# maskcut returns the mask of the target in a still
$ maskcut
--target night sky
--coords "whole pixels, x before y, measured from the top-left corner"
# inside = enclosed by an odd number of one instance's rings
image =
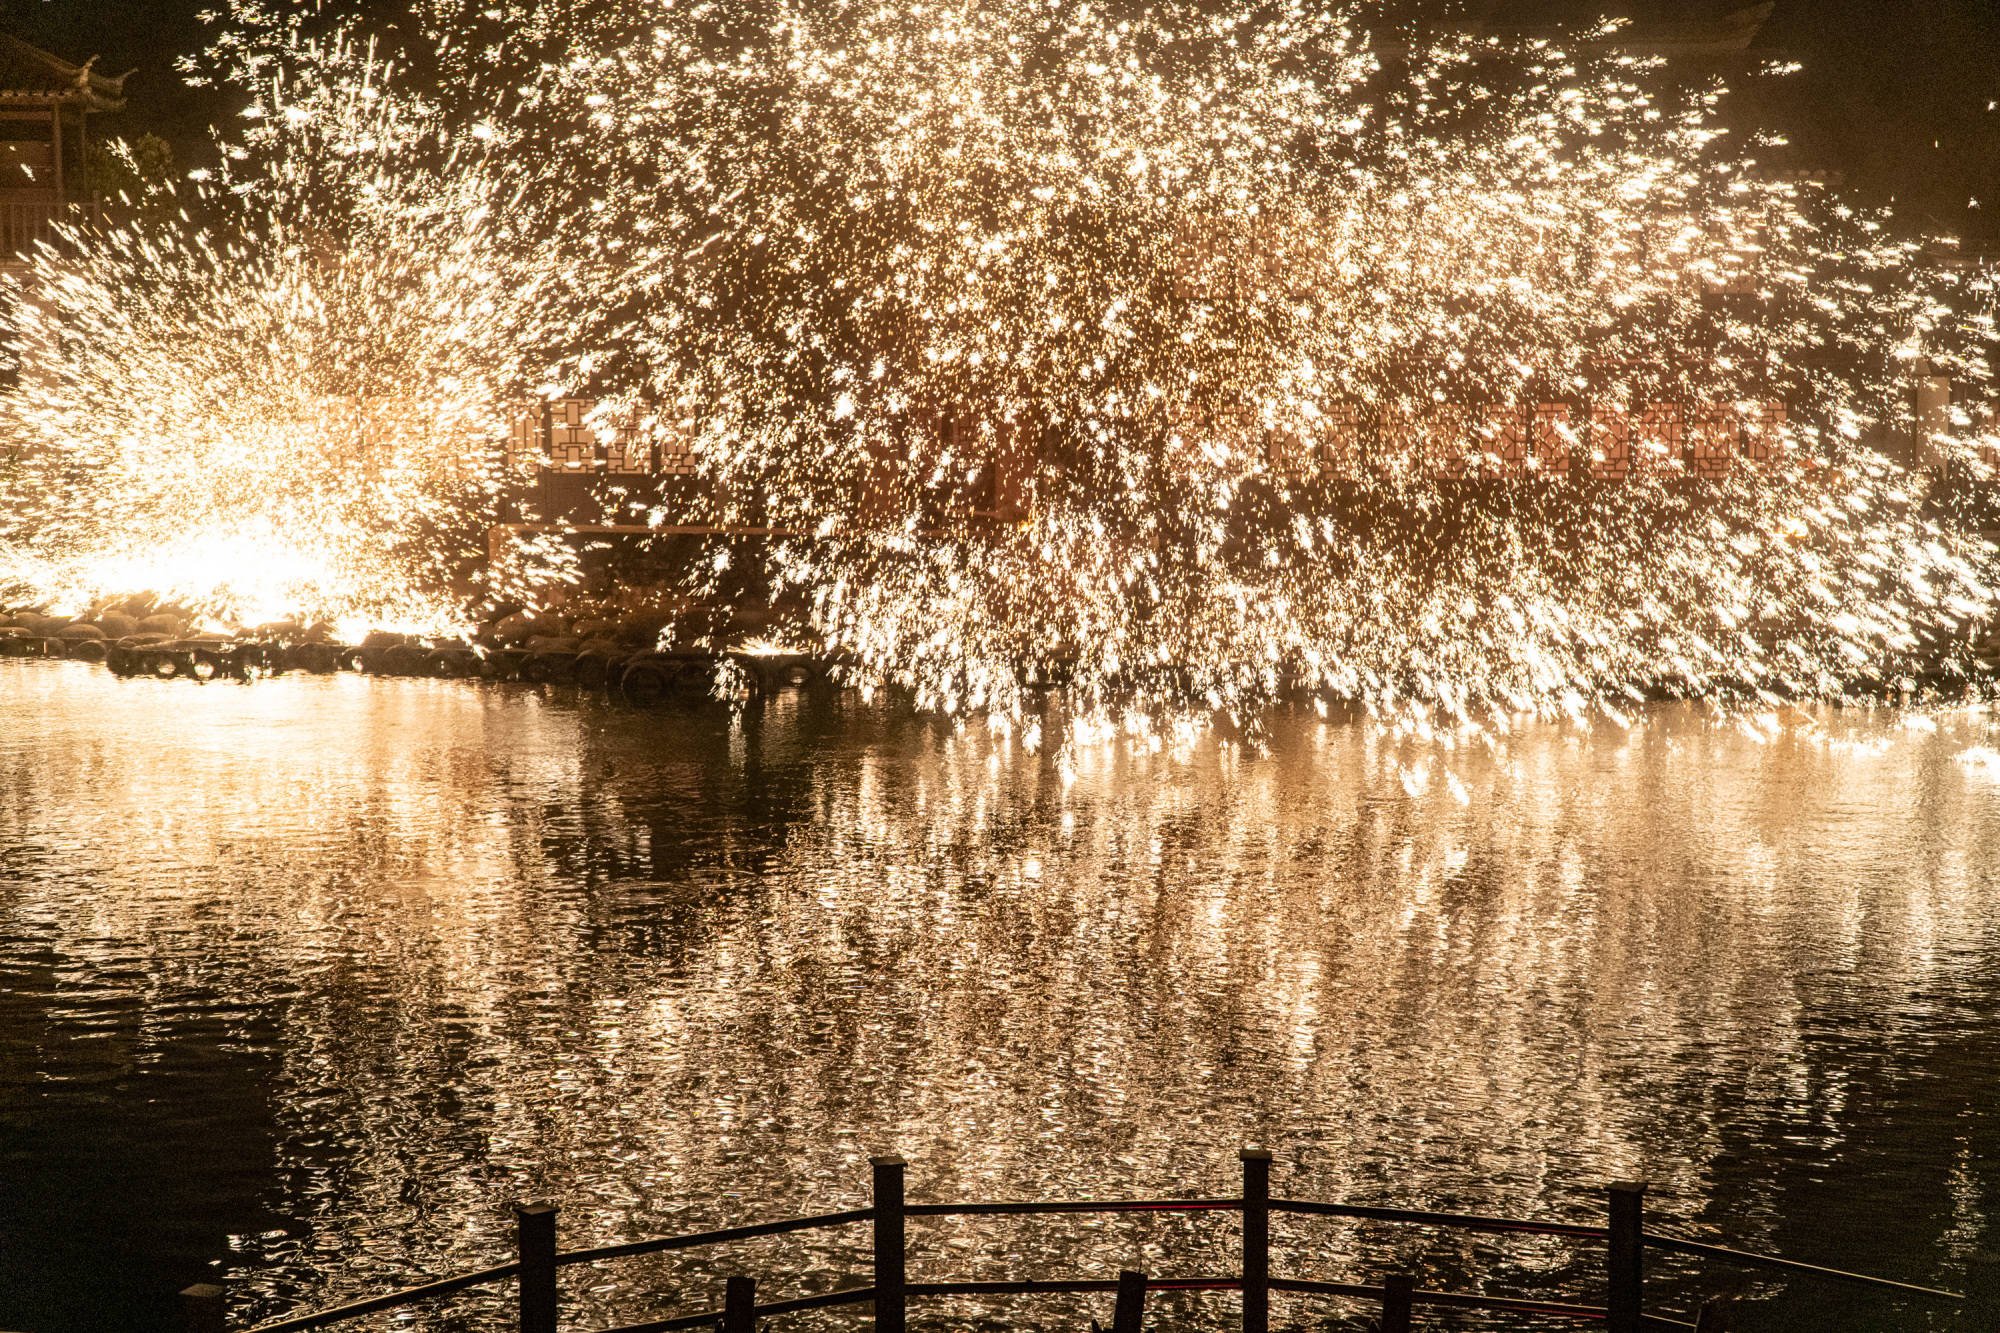
[[[203,48],[209,28],[195,17],[199,12],[223,8],[223,0],[0,0],[0,28],[73,62],[99,55],[98,70],[110,75],[136,70],[128,82],[129,106],[124,114],[100,122],[106,132],[133,136],[150,130],[171,141],[186,154],[204,143],[204,127],[214,119],[231,115],[228,106],[206,90],[187,89],[175,67],[177,57]]]
[[[2000,248],[2000,111],[1988,108],[2000,100],[2000,5],[1991,0],[1780,0],[1754,51],[1802,62],[1806,72],[1770,89],[1745,85],[1732,119],[1779,129],[1794,140],[1789,165],[1842,172],[1854,197],[1869,202],[1889,202],[1915,226],[1961,234],[1971,244]],[[0,0],[0,25],[70,60],[97,54],[106,72],[137,71],[129,83],[130,108],[107,128],[132,136],[150,129],[175,143],[182,164],[194,165],[206,156],[204,126],[232,114],[228,97],[184,87],[174,58],[203,46],[205,27],[195,16],[221,0]],[[1478,14],[1571,15],[1596,11],[1662,18],[1696,18],[1741,8],[1748,0],[1434,0],[1420,4],[1452,3]]]

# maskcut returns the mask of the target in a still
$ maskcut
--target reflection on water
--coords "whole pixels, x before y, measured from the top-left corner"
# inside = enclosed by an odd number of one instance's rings
[[[557,1198],[567,1246],[859,1204],[870,1152],[904,1153],[915,1198],[1231,1193],[1240,1143],[1272,1145],[1280,1193],[1594,1220],[1606,1180],[1642,1176],[1684,1232],[1925,1282],[1989,1286],[2000,1185],[2000,728],[1980,714],[1825,713],[1823,731],[1741,729],[1664,707],[1625,730],[1528,725],[1496,746],[1452,749],[1307,716],[1279,723],[1268,755],[1225,744],[1089,750],[1073,775],[1014,743],[846,700],[786,699],[751,717],[636,714],[566,694],[429,682],[283,678],[249,688],[122,680],[75,664],[0,662],[0,1326],[38,1332],[163,1325],[178,1286],[220,1272],[245,1319],[506,1259],[511,1198]],[[1224,1220],[919,1226],[918,1275],[1226,1270],[1235,1260]],[[1567,1247],[1298,1222],[1278,1271],[1336,1277],[1413,1263],[1431,1284],[1590,1291],[1602,1266]],[[713,1255],[608,1265],[570,1284],[585,1329],[709,1304],[725,1271],[763,1272],[770,1293],[823,1289],[855,1260],[836,1232]],[[1747,1328],[1931,1327],[1924,1315],[1798,1286],[1787,1312],[1753,1309]],[[445,1306],[427,1327],[475,1327],[506,1291]],[[1280,1302],[1280,1318],[1363,1328],[1352,1308]],[[1085,1307],[1048,1301],[1011,1323],[1079,1328]]]

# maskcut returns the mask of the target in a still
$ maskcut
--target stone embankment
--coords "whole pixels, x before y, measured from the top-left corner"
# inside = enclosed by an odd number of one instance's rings
[[[830,685],[836,665],[811,654],[758,651],[660,650],[657,623],[512,615],[489,620],[473,639],[420,637],[377,632],[354,644],[340,642],[331,626],[278,622],[232,632],[199,629],[190,614],[178,608],[122,604],[72,619],[33,609],[0,611],[0,656],[52,658],[103,664],[119,676],[248,680],[288,672],[327,674],[346,671],[376,675],[538,683],[604,691],[645,707],[715,698],[754,698],[773,691]]]
[[[371,633],[354,644],[339,641],[330,625],[278,622],[232,632],[201,630],[185,609],[123,602],[74,619],[32,609],[0,610],[0,656],[58,658],[104,664],[119,676],[248,680],[288,671],[321,674],[349,671],[374,675],[536,683],[602,691],[643,706],[717,698],[747,699],[783,689],[827,685],[842,676],[841,663],[814,654],[740,650],[663,650],[660,619],[612,619],[514,613],[490,617],[470,640]],[[1848,695],[1880,699],[1991,697],[2000,680],[2000,618],[1969,625],[1958,643],[1886,674],[1862,673],[1845,685]],[[1177,672],[1165,667],[1145,679],[1123,682],[1136,695],[1172,694]],[[1663,677],[1648,694],[1661,699],[1684,697],[1695,687]],[[1747,685],[1710,681],[1702,688],[1732,697],[1756,695]],[[1023,675],[1037,689],[1052,684],[1047,667]],[[1318,692],[1303,687],[1284,693],[1304,698]]]

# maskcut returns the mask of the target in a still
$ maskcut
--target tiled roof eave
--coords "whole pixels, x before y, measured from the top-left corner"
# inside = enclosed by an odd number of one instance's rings
[[[25,82],[30,85],[0,93],[0,98],[37,105],[76,105],[87,111],[111,111],[123,108],[123,76],[108,77],[95,71],[96,56],[78,66],[0,30],[0,79]]]
[[[77,105],[88,111],[101,113],[122,110],[125,104],[122,98],[108,98],[98,94],[75,89],[56,91],[29,89],[12,90],[0,88],[0,105],[13,104],[30,104],[38,106]]]

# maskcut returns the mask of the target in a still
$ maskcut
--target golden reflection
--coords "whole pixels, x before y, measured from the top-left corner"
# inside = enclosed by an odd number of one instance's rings
[[[1971,1090],[1994,1072],[1993,980],[1979,962],[1995,927],[2000,791],[1968,757],[1993,745],[1992,719],[1977,713],[1821,712],[1813,729],[1747,730],[1688,708],[1644,709],[1623,729],[1523,721],[1472,747],[1307,714],[1274,723],[1270,750],[1126,734],[1050,755],[1014,736],[851,702],[782,697],[759,714],[641,715],[534,689],[287,676],[250,689],[122,680],[72,664],[0,663],[0,961],[53,1039],[31,1057],[59,1096],[85,1098],[82,1037],[115,994],[136,1068],[178,1043],[204,1043],[258,1093],[249,1121],[219,1106],[216,1132],[266,1135],[272,1166],[243,1197],[231,1280],[267,1313],[500,1258],[509,1196],[559,1197],[567,1242],[598,1242],[857,1201],[870,1151],[905,1153],[918,1198],[1228,1193],[1240,1142],[1275,1146],[1283,1193],[1590,1218],[1603,1181],[1638,1175],[1689,1229],[1787,1249],[1788,1215],[1933,1183],[1955,1200],[1951,1226],[1825,1257],[1926,1278],[1950,1272],[1984,1232],[1961,1136],[1994,1130]],[[1225,1229],[1194,1219],[921,1228],[920,1272],[1194,1270],[1231,1263]],[[1295,1264],[1317,1272],[1372,1271],[1398,1252],[1444,1284],[1590,1280],[1564,1246],[1470,1247],[1301,1222]],[[618,1265],[578,1292],[593,1323],[644,1317],[738,1262],[842,1268],[830,1240],[763,1243],[750,1257]],[[1915,1097],[1927,1112],[1903,1127],[1877,1108]],[[61,960],[47,978],[21,969],[34,948]]]

